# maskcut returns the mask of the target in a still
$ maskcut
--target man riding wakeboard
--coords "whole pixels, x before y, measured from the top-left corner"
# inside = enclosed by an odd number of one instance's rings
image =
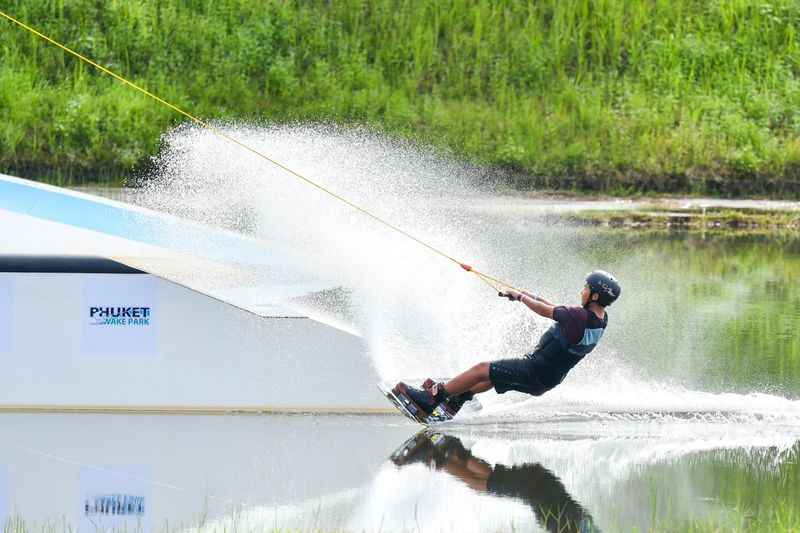
[[[464,404],[478,394],[494,388],[499,395],[511,390],[539,396],[561,383],[569,371],[597,346],[605,330],[608,320],[606,308],[620,296],[621,288],[616,278],[607,272],[596,270],[587,275],[584,286],[580,293],[580,306],[555,305],[541,297],[525,291],[519,292],[511,290],[498,294],[503,297],[522,303],[536,313],[555,322],[542,336],[534,350],[521,358],[503,359],[490,362],[482,362],[444,383],[437,383],[430,379],[426,380],[421,388],[415,388],[400,382],[391,390],[397,396],[403,395],[415,403],[423,413],[430,415],[436,407],[442,405],[450,417],[454,416]]]

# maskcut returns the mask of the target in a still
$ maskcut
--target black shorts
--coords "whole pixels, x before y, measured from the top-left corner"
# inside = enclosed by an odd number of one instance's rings
[[[541,395],[554,387],[545,385],[536,377],[532,359],[528,357],[505,359],[495,361],[490,363],[489,377],[497,393],[502,394],[510,390],[518,391],[536,396]]]

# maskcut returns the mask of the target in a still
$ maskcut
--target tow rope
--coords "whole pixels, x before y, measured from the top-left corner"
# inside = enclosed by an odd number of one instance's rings
[[[277,161],[260,151],[229,135],[210,124],[131,81],[26,24],[0,10],[0,16],[106,74],[187,118],[196,124],[206,129],[219,138],[236,145],[269,162],[298,179],[338,200],[381,224],[410,239],[438,255],[445,258],[461,267],[462,269],[475,275],[483,282],[496,291],[499,295],[503,295],[502,287],[519,292],[522,292],[512,285],[500,279],[491,276],[474,268],[470,265],[456,259],[440,249],[426,242],[388,221],[307,177]]]

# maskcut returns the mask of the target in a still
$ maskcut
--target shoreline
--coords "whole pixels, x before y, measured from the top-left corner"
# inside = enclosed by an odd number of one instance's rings
[[[800,201],[761,199],[730,199],[706,197],[671,196],[641,196],[631,198],[551,191],[509,192],[504,191],[496,196],[470,203],[468,208],[479,210],[514,210],[556,218],[575,225],[615,229],[707,232],[722,232],[791,233],[800,231]],[[81,186],[69,188],[77,191],[136,205],[137,189],[131,188]]]

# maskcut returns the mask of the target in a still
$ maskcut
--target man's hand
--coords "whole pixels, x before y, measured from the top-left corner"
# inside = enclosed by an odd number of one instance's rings
[[[498,296],[507,298],[512,301],[520,301],[536,313],[547,318],[553,319],[553,313],[554,305],[539,297],[527,292],[520,292],[512,290],[498,292]]]
[[[508,290],[506,291],[502,291],[498,293],[498,296],[507,298],[512,301],[518,301],[520,300],[522,295],[518,292],[513,290]]]

